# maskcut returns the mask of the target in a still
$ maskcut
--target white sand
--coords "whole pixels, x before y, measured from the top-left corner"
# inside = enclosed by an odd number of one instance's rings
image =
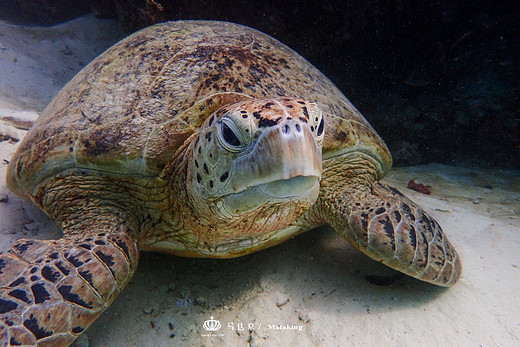
[[[379,286],[366,281],[366,275],[394,275],[392,271],[362,255],[329,228],[314,230],[280,246],[245,257],[231,260],[212,260],[179,258],[165,255],[144,253],[134,279],[119,298],[86,332],[91,346],[249,346],[285,346],[290,345],[351,346],[520,346],[520,216],[520,172],[476,170],[435,165],[428,166],[394,169],[387,180],[431,213],[442,226],[462,257],[464,272],[460,282],[450,289],[439,288],[405,277],[398,278],[392,285]],[[0,134],[21,138],[25,132],[14,126],[25,127],[12,120],[23,116],[30,120],[83,65],[120,37],[114,23],[88,16],[53,28],[23,28],[0,23]],[[32,205],[7,191],[4,181],[6,165],[18,143],[3,140],[0,144],[0,198],[7,196],[8,201],[0,202],[0,250],[6,251],[14,240],[20,238],[57,238],[60,233],[49,218]],[[428,196],[406,189],[409,179],[417,179],[433,188],[432,195]],[[221,329],[214,332],[206,331],[202,324],[212,316],[221,323]]]

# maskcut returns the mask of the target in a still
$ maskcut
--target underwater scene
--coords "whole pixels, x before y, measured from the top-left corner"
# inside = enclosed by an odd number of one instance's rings
[[[120,0],[116,1],[0,0],[0,346],[520,346],[520,71],[520,4],[514,1],[361,1]]]

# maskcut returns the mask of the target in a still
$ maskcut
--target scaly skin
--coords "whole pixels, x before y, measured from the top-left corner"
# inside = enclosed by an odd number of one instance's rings
[[[416,278],[436,285],[449,287],[459,279],[462,269],[460,258],[447,238],[439,224],[422,209],[394,188],[381,184],[376,180],[378,163],[372,158],[361,153],[352,153],[324,161],[324,178],[321,183],[321,191],[317,203],[302,219],[308,224],[329,224],[351,244],[372,258],[394,269]]]
[[[461,274],[460,260],[437,223],[426,213],[395,190],[377,183],[391,167],[391,156],[385,144],[359,112],[325,76],[295,52],[269,36],[240,25],[209,21],[181,21],[160,24],[135,33],[106,51],[75,76],[49,104],[17,150],[7,170],[7,185],[13,192],[38,204],[64,231],[63,239],[47,241],[18,240],[8,254],[0,255],[0,344],[67,346],[111,303],[131,278],[137,264],[139,248],[195,257],[235,257],[269,247],[318,225],[328,223],[355,246],[373,258],[414,277],[442,286],[452,285]]]
[[[0,255],[0,343],[6,345],[67,346],[93,322],[104,311],[127,284],[135,271],[139,255],[136,243],[130,235],[130,230],[124,227],[126,222],[117,217],[105,217],[97,214],[90,222],[76,225],[73,231],[60,240],[20,240],[15,243],[9,253]]]
[[[248,99],[225,106],[208,118],[186,145],[179,150],[172,162],[161,175],[160,180],[173,182],[168,184],[170,202],[168,206],[169,213],[156,209],[149,212],[155,227],[147,232],[140,245],[145,250],[166,252],[178,255],[197,257],[229,258],[247,254],[281,242],[292,235],[277,235],[307,210],[317,198],[321,173],[321,146],[324,131],[318,126],[322,123],[322,116],[315,104],[293,98],[260,98]],[[241,139],[241,145],[228,151],[222,144],[222,127],[227,123]],[[290,197],[278,196],[279,192],[286,185],[291,187]]]

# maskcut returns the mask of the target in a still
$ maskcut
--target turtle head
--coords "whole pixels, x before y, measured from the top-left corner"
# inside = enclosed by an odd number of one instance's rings
[[[314,203],[318,196],[322,167],[322,145],[324,134],[323,114],[316,104],[298,99],[297,98],[277,98],[248,99],[224,106],[212,114],[202,126],[196,138],[192,141],[188,172],[187,189],[198,215],[209,220],[212,226],[222,225],[223,230],[244,221],[250,226],[249,232],[272,230],[292,222]]]

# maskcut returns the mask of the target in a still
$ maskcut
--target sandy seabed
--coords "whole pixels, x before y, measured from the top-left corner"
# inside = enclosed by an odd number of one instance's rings
[[[136,276],[115,302],[86,332],[76,345],[105,346],[381,346],[520,346],[520,171],[470,169],[433,164],[425,166],[393,169],[385,180],[423,207],[440,223],[462,258],[464,272],[459,282],[450,289],[440,288],[403,276],[368,258],[352,247],[328,226],[313,230],[279,246],[245,257],[229,260],[190,259],[143,252]],[[49,218],[33,205],[9,192],[5,185],[5,171],[9,160],[31,122],[65,83],[83,66],[122,36],[113,21],[86,16],[51,28],[30,28],[10,25],[0,21],[0,135],[0,203],[0,251],[6,252],[15,240],[21,238],[59,238],[60,232]],[[432,195],[424,195],[405,188],[411,178],[432,186]]]

